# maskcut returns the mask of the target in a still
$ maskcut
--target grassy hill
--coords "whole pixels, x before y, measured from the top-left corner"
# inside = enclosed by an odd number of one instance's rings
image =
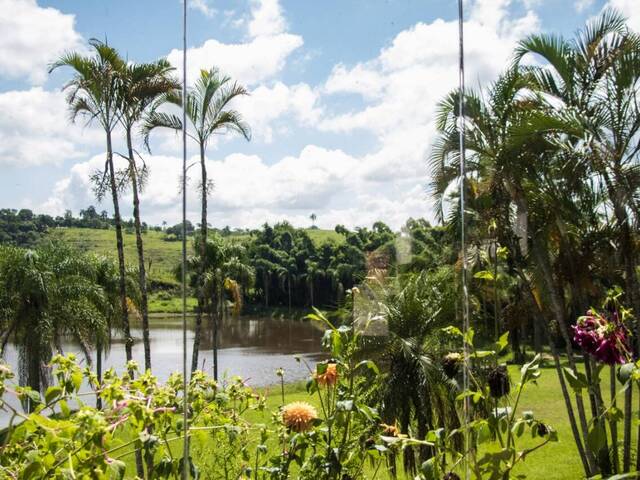
[[[180,261],[181,255],[181,241],[164,241],[165,233],[150,230],[143,235],[146,264],[150,280],[177,285],[173,272]],[[111,229],[107,230],[82,228],[55,228],[48,231],[47,238],[63,240],[83,251],[116,256],[115,235],[115,230]],[[331,230],[307,229],[307,233],[317,246],[329,241],[340,243],[344,240],[342,236]],[[137,260],[135,237],[134,233],[124,233],[123,237],[125,250],[125,258],[128,264],[137,265]],[[248,235],[233,235],[227,238],[238,241],[248,238]],[[192,254],[192,239],[189,239],[188,246],[189,250],[188,254]]]

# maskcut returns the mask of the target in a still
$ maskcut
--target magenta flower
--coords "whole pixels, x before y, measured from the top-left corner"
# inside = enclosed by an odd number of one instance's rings
[[[608,318],[592,310],[588,310],[586,316],[579,318],[575,326],[571,327],[574,329],[574,340],[582,349],[586,353],[592,356],[598,361],[610,365],[626,363],[629,356],[628,339],[628,331],[615,312]]]

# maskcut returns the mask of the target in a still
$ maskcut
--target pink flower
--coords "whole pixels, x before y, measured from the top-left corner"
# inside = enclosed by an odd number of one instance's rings
[[[629,354],[628,341],[628,331],[618,317],[617,312],[615,312],[608,318],[590,309],[584,317],[579,318],[575,326],[573,326],[574,332],[574,340],[582,349],[586,353],[591,355],[600,362],[610,365],[626,363]]]

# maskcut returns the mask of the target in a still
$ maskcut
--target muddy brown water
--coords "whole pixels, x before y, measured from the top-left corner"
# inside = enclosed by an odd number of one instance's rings
[[[303,362],[298,362],[295,357],[299,356],[311,364],[322,358],[321,347],[322,329],[310,321],[251,317],[225,318],[219,331],[219,374],[221,378],[238,375],[244,379],[249,386],[260,387],[276,384],[280,381],[275,372],[279,368],[285,368],[285,381],[291,382],[308,378],[308,371]],[[150,319],[152,370],[161,382],[166,380],[171,373],[182,370],[182,317],[178,316],[156,316]],[[126,364],[123,338],[115,333],[113,342],[103,361],[104,370],[112,367],[122,373]],[[199,367],[212,374],[212,327],[203,321],[204,334],[201,343]],[[139,323],[133,321],[131,334],[134,338],[133,358],[142,369],[144,365],[144,354],[142,342],[142,333]],[[5,352],[5,359],[17,373],[19,351],[11,342]],[[189,316],[187,337],[188,351],[188,367],[191,363],[191,353],[194,334],[195,318]],[[80,349],[70,341],[63,344],[64,353],[75,353],[79,359],[83,359]],[[6,414],[0,411],[0,424],[6,423]]]

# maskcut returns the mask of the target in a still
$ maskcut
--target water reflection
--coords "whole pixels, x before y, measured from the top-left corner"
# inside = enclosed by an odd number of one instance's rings
[[[221,376],[239,375],[254,387],[276,384],[279,380],[275,373],[276,368],[284,368],[287,382],[306,378],[308,372],[303,364],[295,360],[294,355],[298,355],[312,363],[321,358],[320,343],[323,331],[311,322],[282,319],[241,317],[225,319],[219,332],[219,371]],[[151,317],[151,347],[153,372],[163,382],[173,372],[182,370],[182,321],[181,316]],[[124,343],[121,337],[116,337],[103,362],[105,369],[113,367],[120,372],[124,371],[125,361]],[[212,374],[212,327],[205,322],[200,354],[201,368]],[[144,367],[144,355],[140,325],[134,322],[131,327],[134,338],[133,358]],[[9,344],[5,352],[5,359],[17,372],[18,352],[14,345]],[[188,365],[190,365],[195,322],[193,318],[188,318]],[[65,353],[75,353],[79,358],[83,358],[78,347],[67,341],[63,346]]]

